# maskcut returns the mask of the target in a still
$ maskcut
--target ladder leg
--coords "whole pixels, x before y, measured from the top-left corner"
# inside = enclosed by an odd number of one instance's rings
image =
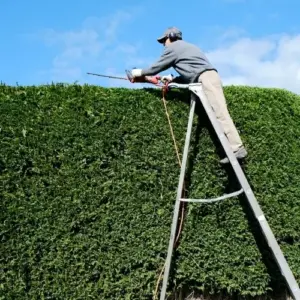
[[[285,279],[291,294],[295,300],[300,300],[300,291],[299,286],[283,254],[271,229],[267,221],[263,212],[260,207],[248,182],[241,167],[232,151],[226,136],[224,134],[213,111],[211,106],[208,101],[206,96],[202,89],[202,85],[198,83],[199,84],[190,84],[189,89],[197,95],[200,99],[203,105],[225,151],[237,177],[243,189],[251,207],[255,216],[258,221],[269,246],[272,251],[275,258],[276,262],[280,269],[282,274]]]
[[[187,129],[184,149],[179,180],[177,195],[174,211],[170,237],[167,257],[166,262],[164,273],[163,282],[162,288],[160,296],[160,300],[165,300],[166,293],[172,256],[175,239],[176,230],[178,221],[179,209],[180,205],[183,186],[185,174],[188,154],[191,135],[193,118],[195,109],[195,98],[193,94],[191,96],[191,104],[189,116]]]

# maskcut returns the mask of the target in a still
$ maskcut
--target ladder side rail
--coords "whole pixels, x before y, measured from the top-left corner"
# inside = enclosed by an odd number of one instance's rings
[[[189,89],[199,97],[217,134],[222,145],[238,179],[244,191],[253,212],[260,225],[261,228],[270,248],[281,271],[281,272],[285,279],[291,294],[295,300],[300,300],[300,291],[299,286],[286,260],[274,235],[269,225],[263,212],[258,203],[242,169],[231,149],[227,138],[221,129],[219,122],[216,117],[209,103],[205,94],[202,89],[202,83],[197,83],[195,84],[190,84]]]
[[[177,192],[177,196],[174,209],[173,218],[170,237],[166,262],[163,280],[162,290],[161,291],[160,300],[164,300],[165,298],[167,287],[171,262],[175,240],[175,236],[177,227],[179,211],[183,186],[186,169],[187,160],[189,149],[191,135],[192,129],[192,125],[195,108],[195,101],[194,97],[191,97],[190,111],[189,116],[185,142],[180,174],[178,187]]]

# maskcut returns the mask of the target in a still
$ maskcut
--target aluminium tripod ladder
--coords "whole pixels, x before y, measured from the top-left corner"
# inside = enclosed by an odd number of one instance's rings
[[[248,182],[241,167],[231,149],[227,138],[224,134],[208,101],[206,96],[203,91],[201,83],[183,84],[169,83],[168,88],[187,88],[192,92],[188,124],[182,161],[176,200],[174,210],[167,256],[165,268],[162,288],[160,296],[160,300],[165,300],[171,262],[176,231],[178,220],[180,201],[188,202],[209,203],[236,196],[242,193],[244,193],[261,228],[270,248],[275,258],[277,264],[286,282],[292,297],[296,300],[300,300],[300,293],[299,286],[280,248],[263,212],[260,207]],[[213,199],[185,199],[181,197],[186,168],[187,159],[189,147],[196,101],[197,97],[201,101],[210,121],[216,132],[225,152],[241,186],[241,190]]]

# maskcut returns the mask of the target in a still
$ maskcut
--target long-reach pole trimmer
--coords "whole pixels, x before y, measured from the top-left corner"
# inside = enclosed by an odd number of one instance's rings
[[[148,83],[153,84],[160,87],[165,87],[165,85],[161,85],[161,78],[159,75],[151,76],[141,76],[137,78],[134,78],[129,70],[125,70],[127,77],[119,77],[115,76],[92,73],[88,72],[87,74],[97,76],[109,78],[114,79],[127,80],[131,82],[132,83]]]

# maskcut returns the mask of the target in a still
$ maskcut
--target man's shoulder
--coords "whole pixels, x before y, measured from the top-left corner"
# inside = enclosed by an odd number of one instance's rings
[[[176,51],[176,49],[189,48],[193,48],[197,47],[197,46],[193,44],[183,40],[178,40],[174,42],[169,45],[170,49],[172,49]]]
[[[176,47],[186,45],[190,44],[189,43],[183,40],[179,40],[175,41],[170,44],[169,43],[169,47]]]

